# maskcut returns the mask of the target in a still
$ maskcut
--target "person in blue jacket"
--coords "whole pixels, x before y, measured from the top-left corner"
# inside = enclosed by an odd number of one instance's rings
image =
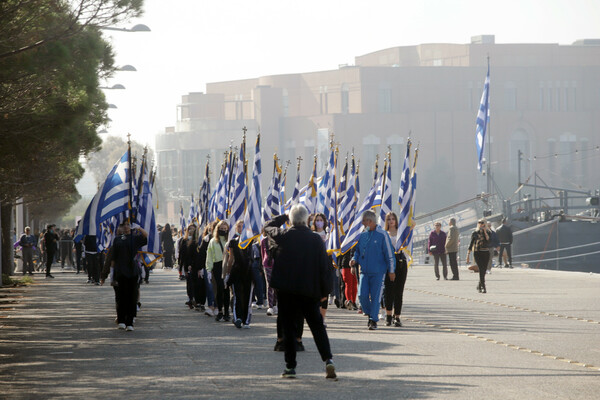
[[[379,313],[382,285],[385,274],[388,273],[390,281],[395,281],[395,259],[394,252],[391,241],[388,235],[376,222],[376,215],[372,210],[367,210],[362,215],[362,223],[366,229],[361,234],[355,247],[355,253],[350,263],[354,274],[356,275],[357,264],[360,268],[359,291],[359,298],[363,312],[369,316],[368,327],[369,330],[376,330],[379,317]]]

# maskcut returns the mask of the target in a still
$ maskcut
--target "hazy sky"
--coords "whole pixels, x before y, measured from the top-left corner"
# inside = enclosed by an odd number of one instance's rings
[[[154,147],[154,135],[176,124],[176,107],[184,93],[205,90],[205,83],[278,74],[335,69],[341,64],[353,64],[355,56],[394,46],[428,43],[469,43],[472,35],[495,34],[497,43],[550,43],[569,44],[581,38],[600,38],[600,0],[504,0],[500,1],[472,0],[365,1],[353,0],[308,0],[298,1],[276,0],[169,0],[145,0],[144,15],[127,26],[142,22],[151,28],[151,33],[130,33],[105,31],[115,48],[117,65],[132,64],[139,72],[118,72],[106,85],[121,83],[127,90],[106,90],[107,100],[119,108],[108,111],[112,121],[108,134],[125,136],[129,131],[134,139]]]

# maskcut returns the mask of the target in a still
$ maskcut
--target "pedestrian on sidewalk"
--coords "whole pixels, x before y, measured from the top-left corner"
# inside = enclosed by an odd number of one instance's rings
[[[434,226],[435,230],[430,233],[428,243],[428,253],[434,257],[434,269],[435,275],[437,280],[440,280],[439,265],[440,260],[443,267],[443,274],[444,280],[448,279],[447,277],[448,273],[447,266],[445,245],[446,241],[446,233],[441,230],[441,222],[435,222]]]
[[[209,243],[207,251],[206,264],[207,277],[214,282],[213,287],[216,287],[215,300],[218,309],[218,313],[216,317],[216,321],[221,322],[226,321],[230,321],[229,311],[230,301],[230,292],[229,288],[225,288],[223,270],[223,260],[224,250],[226,245],[229,232],[229,225],[224,221],[220,221],[217,225],[213,233],[213,237]]]
[[[286,368],[281,376],[285,378],[296,378],[296,347],[295,343],[296,327],[295,322],[300,314],[305,318],[310,328],[322,360],[325,361],[326,379],[337,379],[328,337],[319,308],[320,302],[326,300],[331,290],[331,274],[325,246],[321,238],[307,227],[308,211],[303,205],[296,205],[291,208],[289,216],[285,214],[276,217],[265,226],[265,232],[269,239],[269,246],[275,257],[271,279],[271,284],[278,292],[279,316],[283,330]],[[292,227],[286,230],[280,227],[289,220]]]
[[[54,231],[55,225],[51,224],[47,226],[47,230],[44,236],[44,242],[46,257],[46,278],[54,278],[51,274],[51,267],[58,249],[58,243],[59,239],[57,234]]]
[[[260,261],[260,250],[257,251],[258,243],[252,242],[245,249],[239,248],[239,239],[243,226],[243,219],[234,224],[235,234],[231,240],[227,243],[224,259],[225,271],[225,284],[233,289],[233,323],[238,328],[249,328],[252,316],[252,299],[255,286],[252,274],[252,264],[256,255]]]
[[[102,286],[113,268],[114,275],[113,284],[115,288],[115,299],[117,307],[117,321],[119,329],[124,329],[127,331],[133,331],[133,320],[136,314],[136,310],[138,301],[140,271],[135,258],[140,248],[147,244],[148,233],[138,225],[134,224],[133,231],[128,219],[119,226],[115,239],[111,247],[102,271],[100,284],[101,282]]]
[[[19,244],[22,249],[22,255],[23,267],[22,274],[26,275],[27,272],[30,276],[33,276],[33,253],[36,242],[35,237],[31,233],[31,229],[28,225],[24,230],[24,234],[20,237]]]
[[[393,247],[389,235],[377,223],[377,218],[375,213],[369,209],[362,214],[362,223],[365,229],[360,235],[357,243],[355,247],[355,253],[350,263],[354,273],[356,274],[356,267],[360,268],[359,291],[359,298],[363,312],[368,316],[368,330],[376,330],[379,317],[382,287],[386,272],[391,282],[395,281],[395,260]]]
[[[450,266],[451,271],[453,275],[451,280],[459,280],[459,276],[457,256],[459,248],[459,232],[456,226],[456,218],[450,218],[449,223],[449,227],[445,245],[445,249],[448,255]]]
[[[513,235],[512,230],[508,224],[507,218],[502,218],[502,224],[496,231],[500,245],[498,263],[499,267],[503,266],[502,265],[502,259],[504,251],[506,250],[507,261],[504,266],[508,268],[513,268],[512,263],[512,253],[511,249],[513,240]]]
[[[473,251],[475,261],[477,265],[480,279],[476,289],[481,293],[487,293],[485,282],[485,277],[490,254],[489,250],[491,233],[487,229],[487,223],[485,219],[480,219],[478,222],[478,226],[472,234],[467,254],[466,263],[470,264],[470,255]]]
[[[392,281],[388,275],[385,276],[384,291],[384,303],[386,311],[386,326],[391,326],[393,322],[395,327],[401,327],[402,325],[400,318],[403,301],[403,293],[407,277],[407,271],[408,269],[406,257],[402,251],[395,255],[395,279]],[[400,235],[398,231],[398,220],[397,216],[394,212],[390,212],[386,215],[384,228],[391,240],[392,248],[395,248]],[[395,315],[392,318],[392,309]]]

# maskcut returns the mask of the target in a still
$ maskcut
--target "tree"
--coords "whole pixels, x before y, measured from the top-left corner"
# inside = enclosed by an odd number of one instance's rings
[[[6,272],[10,267],[10,244],[5,240],[9,235],[12,205],[21,197],[30,206],[30,210],[48,217],[64,211],[79,198],[74,184],[83,176],[83,169],[78,160],[81,155],[87,155],[99,148],[100,140],[96,133],[99,126],[107,122],[107,105],[99,86],[99,77],[107,77],[114,71],[112,50],[100,33],[100,27],[117,23],[140,14],[142,0],[80,0],[75,2],[63,0],[6,0],[0,2],[0,194],[3,246],[2,271]]]

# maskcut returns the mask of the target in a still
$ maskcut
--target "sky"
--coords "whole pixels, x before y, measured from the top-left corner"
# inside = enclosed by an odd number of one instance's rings
[[[107,101],[118,108],[109,110],[110,124],[108,134],[124,137],[130,132],[133,139],[154,148],[154,135],[176,124],[176,107],[181,101],[181,96],[190,92],[204,92],[206,83],[251,78],[269,75],[337,69],[340,64],[354,64],[354,57],[389,47],[430,43],[469,43],[472,36],[487,34],[495,35],[497,43],[557,43],[567,45],[582,38],[600,38],[600,0],[482,0],[427,0],[411,1],[308,0],[298,1],[276,0],[145,0],[144,15],[122,26],[128,28],[140,22],[150,27],[151,32],[143,33],[104,31],[116,54],[116,66],[133,65],[138,72],[118,72],[103,85],[123,84],[126,90],[105,90]]]

